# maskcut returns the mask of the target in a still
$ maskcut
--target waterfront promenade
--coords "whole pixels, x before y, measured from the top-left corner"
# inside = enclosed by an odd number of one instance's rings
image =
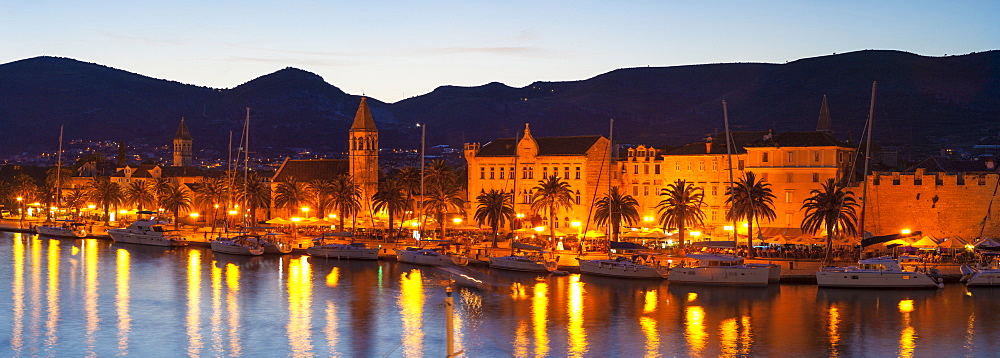
[[[820,261],[812,259],[747,259],[748,263],[771,263],[780,265],[782,269],[782,282],[791,283],[815,283],[815,272],[820,269]],[[602,252],[589,252],[581,256],[577,251],[563,250],[556,250],[553,254],[561,270],[579,274],[578,259],[596,259],[607,258],[607,254]],[[509,243],[499,243],[500,248],[493,248],[487,243],[470,246],[465,252],[473,265],[488,265],[489,256],[504,256],[510,254]],[[208,247],[211,239],[219,233],[212,234],[204,228],[196,228],[189,226],[183,226],[177,231],[187,239],[192,246]],[[43,220],[26,220],[22,223],[17,219],[5,218],[0,220],[0,231],[6,231],[32,233],[31,226],[43,224]],[[368,244],[372,247],[381,247],[380,260],[395,260],[394,249],[413,245],[413,240],[398,243],[358,240]],[[947,282],[956,282],[960,276],[960,264],[929,264],[928,266],[937,267],[942,273]],[[94,223],[90,237],[110,240],[106,230],[119,227],[115,225],[106,227],[101,223]],[[303,237],[293,242],[293,253],[304,254],[306,249],[311,243],[312,237]],[[658,261],[666,264],[679,262],[683,258],[666,254]]]

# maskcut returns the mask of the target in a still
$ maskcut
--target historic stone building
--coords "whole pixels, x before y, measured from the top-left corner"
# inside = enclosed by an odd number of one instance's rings
[[[356,184],[360,185],[362,196],[362,206],[367,210],[371,210],[371,199],[378,189],[379,171],[379,133],[369,108],[366,102],[366,98],[362,97],[360,104],[349,133],[349,151],[350,173]]]
[[[191,166],[193,162],[192,147],[193,139],[185,123],[184,117],[182,118],[176,133],[173,139],[173,166],[178,167],[187,166]]]
[[[609,141],[602,136],[534,137],[527,123],[523,134],[518,138],[507,138],[495,140],[482,146],[478,143],[465,144],[465,157],[468,164],[468,185],[470,218],[475,209],[476,197],[483,192],[495,189],[513,193],[515,198],[515,212],[525,220],[548,227],[546,214],[535,218],[530,208],[533,189],[541,180],[551,176],[557,176],[568,182],[573,192],[574,204],[571,209],[556,214],[555,229],[567,235],[578,234],[587,227],[589,211],[596,196],[603,196],[608,191],[610,174],[609,161]]]

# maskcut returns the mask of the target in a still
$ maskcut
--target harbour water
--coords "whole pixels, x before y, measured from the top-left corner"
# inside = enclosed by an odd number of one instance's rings
[[[165,248],[115,244],[109,241],[54,239],[0,232],[0,287],[10,288],[0,295],[0,321],[9,323],[0,332],[3,356],[185,356],[248,356],[439,357],[445,355],[445,287],[454,276],[450,271],[389,262],[342,261],[295,255],[255,257],[216,255],[204,248]],[[484,281],[474,287],[458,286],[455,296],[456,346],[469,357],[586,356],[600,357],[711,356],[994,356],[1000,348],[1000,289],[968,289],[956,283],[939,290],[893,291],[819,289],[812,285],[777,285],[767,288],[740,288],[677,286],[661,282],[571,276],[553,277],[465,268]]]

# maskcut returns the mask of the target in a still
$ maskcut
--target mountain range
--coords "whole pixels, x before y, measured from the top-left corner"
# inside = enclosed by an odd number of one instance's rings
[[[380,128],[383,148],[417,148],[420,134],[414,123],[428,123],[428,144],[459,145],[464,142],[485,142],[502,137],[512,137],[529,122],[535,136],[609,135],[609,119],[614,119],[614,142],[664,146],[697,141],[723,130],[722,100],[726,100],[732,130],[806,131],[815,129],[823,96],[827,95],[833,128],[840,139],[858,139],[868,116],[872,82],[877,81],[874,139],[884,145],[898,146],[916,156],[934,154],[941,147],[976,144],[985,138],[995,138],[1000,127],[1000,51],[995,50],[956,56],[928,57],[900,51],[870,50],[795,60],[784,64],[736,63],[617,69],[585,80],[561,82],[536,82],[518,89],[496,82],[474,87],[441,86],[429,93],[388,104],[371,98],[367,101]],[[327,151],[344,151],[346,135],[361,97],[345,93],[316,74],[290,67],[260,77],[230,89],[215,89],[154,78],[68,58],[36,57],[0,65],[0,156],[55,147],[59,125],[65,125],[66,139],[91,139],[169,144],[181,117],[185,118],[198,147],[222,150],[227,146],[230,131],[240,132],[247,107],[251,108],[251,145],[259,151],[278,151],[293,147]]]

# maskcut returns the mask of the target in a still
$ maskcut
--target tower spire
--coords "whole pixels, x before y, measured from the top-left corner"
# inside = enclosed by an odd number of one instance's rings
[[[831,121],[827,101],[827,96],[824,94],[822,102],[818,121],[816,131],[821,132],[828,134],[832,134]]]
[[[183,117],[173,139],[173,166],[189,166],[193,164],[192,157],[192,144],[193,140]]]
[[[366,97],[362,97],[360,104],[352,125],[351,130],[377,130],[373,117],[369,108],[366,101]]]

